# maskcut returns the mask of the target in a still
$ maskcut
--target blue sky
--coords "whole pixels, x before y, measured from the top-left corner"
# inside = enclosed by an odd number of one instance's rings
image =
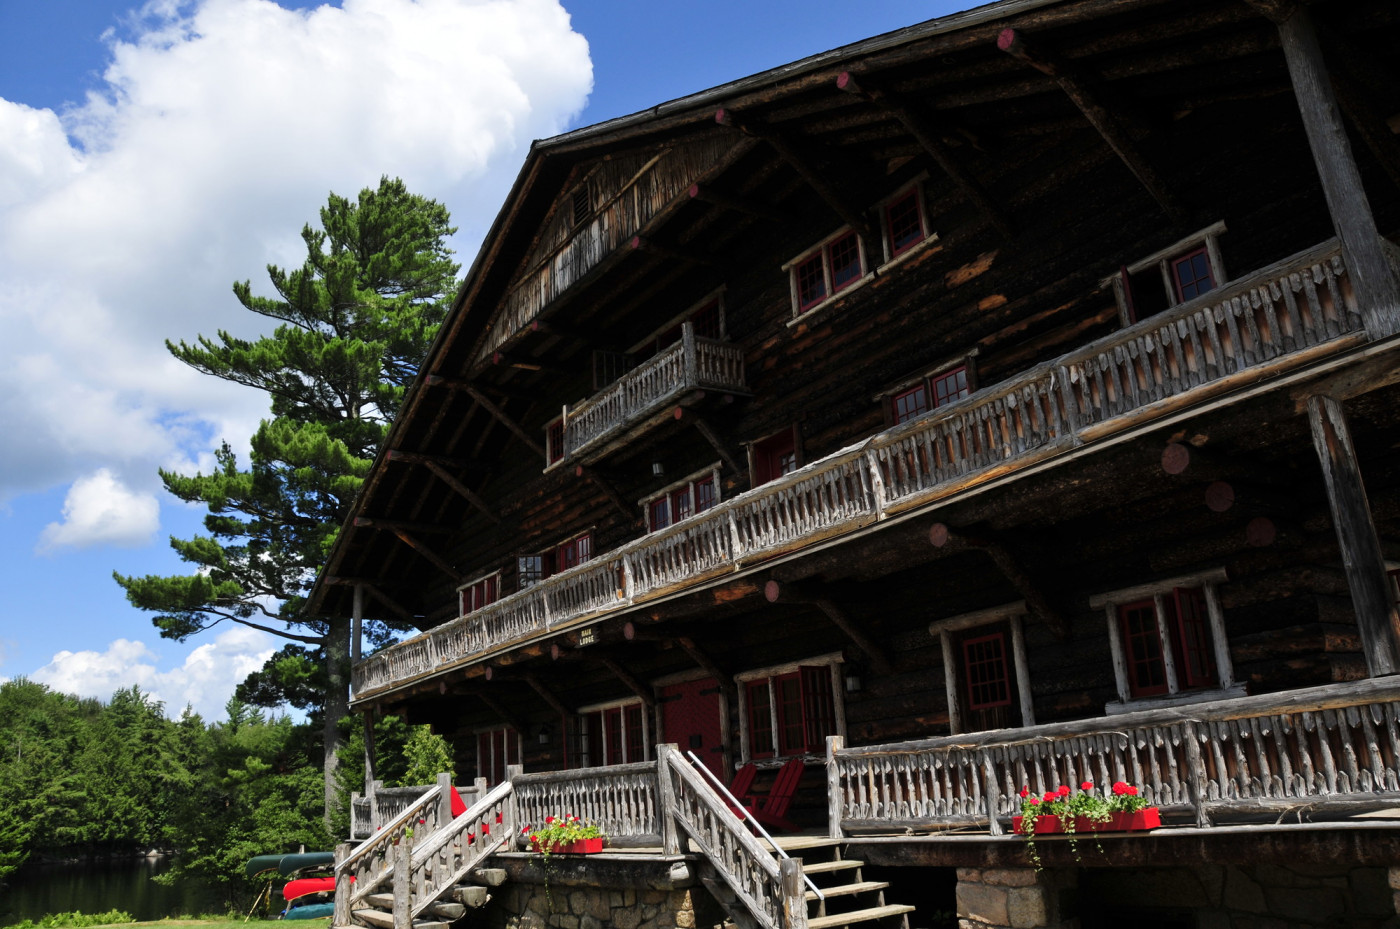
[[[454,246],[468,265],[521,163],[528,141],[627,113],[834,47],[954,11],[968,3],[825,0],[493,0],[345,0],[332,4],[263,0],[0,0],[0,435],[0,576],[8,606],[0,616],[0,679],[28,676],[61,690],[106,698],[118,687],[141,684],[177,711],[187,703],[216,718],[235,684],[281,643],[261,632],[221,626],[183,644],[159,639],[147,615],[128,606],[110,573],[167,574],[183,571],[165,540],[197,533],[200,514],[161,492],[155,469],[208,467],[212,450],[224,437],[241,449],[267,406],[258,394],[185,370],[164,353],[163,339],[187,339],[222,328],[253,336],[258,320],[237,307],[228,284],[249,277],[257,290],[266,263],[299,264],[299,230],[332,190],[349,195],[386,173],[447,204],[460,228]]]

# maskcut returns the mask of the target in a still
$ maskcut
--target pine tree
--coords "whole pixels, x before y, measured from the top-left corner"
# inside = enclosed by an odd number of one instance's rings
[[[205,535],[170,543],[194,572],[176,577],[114,575],[133,605],[151,612],[163,636],[182,641],[225,620],[246,625],[292,641],[240,689],[239,698],[271,706],[287,700],[322,717],[326,808],[333,806],[340,718],[348,711],[349,622],[308,614],[305,596],[353,502],[406,389],[445,316],[459,269],[444,241],[454,232],[446,207],[407,191],[401,180],[385,178],[354,201],[332,194],[320,214],[321,228],[302,229],[308,257],[298,270],[267,267],[275,297],[254,296],[249,280],[233,284],[234,293],[245,309],[280,322],[271,335],[249,341],[219,330],[216,340],[201,335],[195,344],[166,342],[175,357],[201,372],[267,392],[272,412],[253,436],[246,470],[225,442],[211,473],[188,476],[161,470],[164,486],[179,499],[206,505]],[[373,645],[386,641],[393,629],[373,622],[366,629]]]

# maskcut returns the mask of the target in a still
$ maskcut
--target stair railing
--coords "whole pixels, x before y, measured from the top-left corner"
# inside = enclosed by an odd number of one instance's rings
[[[436,831],[439,826],[441,799],[446,793],[441,786],[434,786],[411,804],[370,838],[358,846],[342,861],[336,865],[337,897],[341,894],[340,888],[353,875],[354,885],[346,908],[352,907],[377,890],[394,875],[394,851],[403,841],[411,842],[415,833],[426,835]]]
[[[731,812],[736,810],[742,813],[749,826],[756,831],[770,844],[780,858],[791,860],[791,856],[779,845],[743,803],[737,799],[709,768],[691,751],[686,752],[694,767],[729,801]],[[826,896],[805,872],[802,880],[824,905]]]
[[[446,822],[420,845],[413,848],[407,875],[411,905],[411,918],[415,919],[435,903],[449,889],[514,836],[516,827],[511,782],[505,781],[490,791],[462,814]]]
[[[806,903],[799,862],[790,858],[780,866],[778,860],[765,849],[699,774],[693,770],[675,745],[658,745],[658,768],[668,818],[680,826],[705,856],[747,911],[762,929],[807,929]]]

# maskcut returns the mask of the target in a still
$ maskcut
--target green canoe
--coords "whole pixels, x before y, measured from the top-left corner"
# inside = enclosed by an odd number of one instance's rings
[[[281,860],[285,857],[285,853],[276,853],[256,856],[249,860],[245,866],[245,874],[250,878],[267,871],[275,870]]]
[[[280,875],[288,877],[306,870],[318,868],[322,869],[328,868],[334,864],[334,853],[330,851],[316,852],[295,853],[283,855],[276,866]]]

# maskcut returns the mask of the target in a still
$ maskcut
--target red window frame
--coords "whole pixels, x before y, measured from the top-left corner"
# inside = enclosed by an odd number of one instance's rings
[[[798,469],[794,429],[789,428],[757,442],[752,447],[754,478],[754,486],[760,486]]]
[[[584,713],[579,716],[587,729],[586,737],[588,764],[593,767],[646,761],[645,720],[640,702],[631,702]]]
[[[835,733],[835,713],[830,666],[801,666],[795,671],[749,681],[746,685],[749,723],[750,757],[757,759],[775,757],[784,756],[825,752],[825,737]],[[776,701],[776,733],[774,726],[772,699]]]
[[[564,456],[564,418],[560,416],[547,424],[545,428],[546,436],[546,453],[547,463],[551,465],[562,460]]]
[[[1199,587],[1173,589],[1169,595],[1162,595],[1167,628],[1165,636],[1159,629],[1155,597],[1120,605],[1117,609],[1120,625],[1124,661],[1128,670],[1130,695],[1134,697],[1159,696],[1170,692],[1163,647],[1171,648],[1178,690],[1209,688],[1218,684],[1205,592]]]
[[[1162,637],[1158,629],[1155,599],[1148,599],[1119,605],[1118,609],[1125,663],[1128,669],[1130,692],[1134,698],[1166,694],[1169,690],[1162,648]]]
[[[863,245],[856,230],[848,230],[836,235],[790,267],[798,314],[803,313],[865,278],[866,268]]]
[[[990,634],[963,640],[963,667],[969,710],[978,710],[1011,705],[1012,699],[1009,664],[1007,660],[1006,636],[1004,632],[998,631]]]
[[[718,497],[714,474],[694,482],[694,505],[695,513],[702,513],[714,507],[718,502]]]
[[[1202,246],[1170,260],[1172,282],[1177,300],[1182,303],[1215,289],[1216,285],[1206,246]]]
[[[646,519],[649,532],[656,532],[693,515],[711,509],[718,502],[713,472],[705,477],[687,482],[664,493],[646,504]]]
[[[536,553],[538,554],[522,555],[517,557],[518,589],[524,589],[537,583],[549,577],[551,573],[551,553]]]
[[[521,763],[521,742],[519,734],[513,727],[508,726],[477,733],[477,775],[485,778],[492,787],[504,781],[507,766]]]
[[[588,561],[592,556],[592,543],[591,532],[585,532],[569,539],[560,544],[554,551],[554,563],[555,573],[560,573]]]
[[[800,262],[793,268],[793,272],[799,313],[804,312],[822,302],[828,296],[826,279],[824,251],[819,250],[810,257]]]
[[[917,188],[912,188],[906,193],[890,202],[885,208],[886,230],[891,257],[897,257],[927,238],[928,234]]]
[[[1201,688],[1215,685],[1218,679],[1215,664],[1204,592],[1201,588],[1174,588],[1171,602],[1176,616],[1168,616],[1174,626],[1179,683],[1184,688]]]
[[[926,412],[930,409],[928,388],[923,382],[916,386],[895,395],[891,399],[891,412],[893,423],[897,425],[909,421]]]
[[[835,238],[823,248],[830,274],[831,290],[833,295],[842,291],[861,279],[864,275],[864,260],[858,234],[853,229]]]
[[[481,609],[497,600],[499,596],[499,572],[480,579],[462,588],[459,592],[459,598],[461,611],[460,615],[466,615]]]
[[[666,528],[671,524],[670,513],[670,504],[668,496],[662,496],[650,502],[647,509],[648,531],[653,532]]]
[[[939,408],[971,394],[967,365],[961,365],[938,373],[930,378],[930,395],[933,408]]]

